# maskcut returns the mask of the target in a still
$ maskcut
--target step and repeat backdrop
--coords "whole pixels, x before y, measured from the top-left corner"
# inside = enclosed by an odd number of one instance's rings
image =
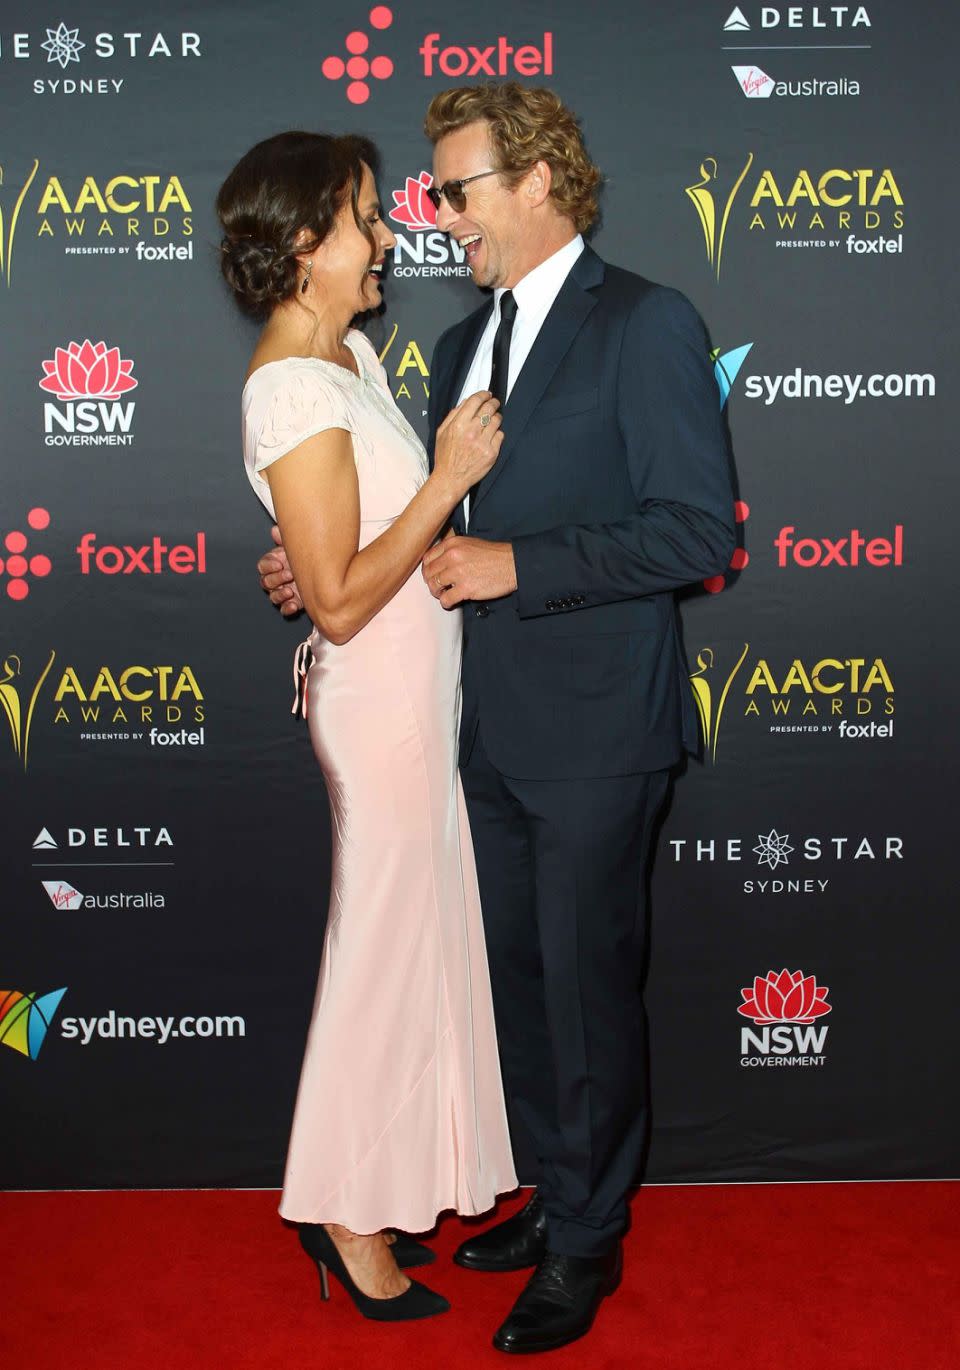
[[[597,250],[609,260],[686,291],[704,316],[737,461],[741,545],[726,576],[683,595],[684,631],[704,751],[679,777],[657,848],[647,992],[655,1121],[646,1174],[653,1182],[946,1176],[957,1174],[954,805],[958,660],[954,612],[956,253],[955,59],[960,20],[939,4],[773,5],[706,0],[654,5],[500,2],[481,7],[335,0],[330,5],[13,3],[0,25],[0,429],[5,447],[0,542],[0,910],[0,1182],[7,1187],[277,1185],[323,937],[329,866],[328,809],[304,725],[290,716],[292,656],[308,627],[282,620],[259,591],[255,563],[270,533],[241,468],[238,397],[254,337],[220,285],[213,197],[226,172],[252,143],[286,128],[365,132],[383,149],[381,198],[397,239],[382,314],[367,323],[402,409],[423,434],[434,339],[479,301],[460,251],[436,227],[423,114],[431,95],[451,84],[508,78],[554,86],[577,112],[607,181]]]

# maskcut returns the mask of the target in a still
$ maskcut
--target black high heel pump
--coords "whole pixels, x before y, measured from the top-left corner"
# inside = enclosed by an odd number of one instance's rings
[[[374,1298],[363,1293],[353,1281],[329,1233],[321,1224],[304,1224],[299,1229],[299,1237],[304,1250],[317,1264],[320,1277],[322,1299],[329,1300],[329,1274],[333,1274],[343,1287],[360,1313],[367,1319],[386,1322],[421,1319],[448,1311],[451,1305],[445,1298],[415,1281],[400,1295],[386,1299]]]

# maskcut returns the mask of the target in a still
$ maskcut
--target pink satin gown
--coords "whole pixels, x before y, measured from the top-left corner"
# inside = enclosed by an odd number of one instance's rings
[[[327,786],[333,833],[332,889],[317,994],[300,1079],[280,1213],[295,1222],[336,1222],[363,1234],[394,1226],[412,1232],[426,1231],[444,1209],[477,1215],[516,1184],[505,1114],[473,852],[456,762],[461,642],[460,611],[446,612],[431,596],[418,569],[373,620],[345,645],[330,644],[315,631],[310,640],[314,661],[306,679],[310,735]],[[261,501],[274,514],[263,469],[311,435],[336,427],[351,433],[359,481],[362,548],[384,531],[427,478],[426,451],[393,402],[376,353],[361,333],[346,337],[361,374],[312,358],[292,358],[263,366],[252,375],[242,395],[246,470]]]

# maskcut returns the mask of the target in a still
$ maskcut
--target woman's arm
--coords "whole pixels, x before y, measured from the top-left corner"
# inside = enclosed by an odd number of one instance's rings
[[[479,392],[452,411],[438,431],[434,471],[395,521],[366,548],[359,550],[360,512],[359,488],[350,434],[342,429],[330,429],[305,440],[265,469],[289,562],[309,617],[324,637],[337,644],[345,643],[372,619],[406,582],[446,523],[453,509],[494,463],[502,441],[499,413],[491,412],[496,403],[487,392]],[[486,427],[480,426],[480,407],[493,416]]]

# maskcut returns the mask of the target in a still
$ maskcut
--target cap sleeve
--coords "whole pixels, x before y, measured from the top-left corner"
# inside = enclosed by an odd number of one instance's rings
[[[253,447],[253,470],[259,473],[307,439],[330,429],[341,429],[353,434],[356,427],[346,398],[336,383],[325,376],[315,367],[297,367],[281,377],[275,385],[263,409],[263,421]]]

